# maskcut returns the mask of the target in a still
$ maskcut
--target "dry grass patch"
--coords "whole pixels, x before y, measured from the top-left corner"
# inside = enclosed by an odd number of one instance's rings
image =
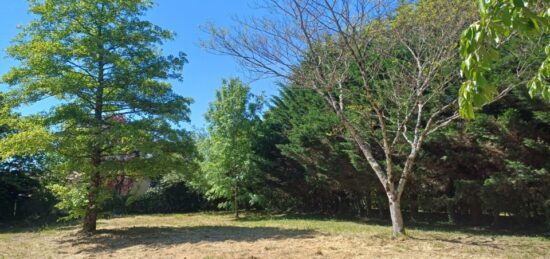
[[[192,214],[130,216],[99,221],[99,232],[93,236],[86,236],[78,233],[78,226],[70,226],[32,230],[0,230],[0,258],[85,258],[90,257],[105,258],[109,257],[122,258],[365,258],[378,257],[411,258],[550,258],[550,240],[543,237],[500,236],[482,232],[476,234],[466,231],[460,232],[438,231],[413,229],[409,230],[410,238],[393,239],[389,236],[390,228],[386,226],[343,221],[278,217],[268,218],[247,218],[235,221],[229,214]]]

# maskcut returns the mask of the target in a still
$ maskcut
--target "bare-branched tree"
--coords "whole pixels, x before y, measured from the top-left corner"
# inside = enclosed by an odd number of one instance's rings
[[[458,118],[456,97],[460,77],[459,72],[458,41],[461,33],[475,18],[475,8],[470,1],[428,0],[419,1],[415,4],[405,4],[401,1],[381,0],[266,0],[260,5],[268,10],[265,18],[236,19],[237,26],[227,29],[209,26],[210,41],[204,42],[206,48],[216,53],[233,56],[252,72],[262,75],[278,77],[294,86],[309,88],[321,95],[334,111],[349,134],[350,140],[355,143],[387,193],[394,235],[404,234],[404,226],[401,208],[401,198],[423,143],[429,135]]]

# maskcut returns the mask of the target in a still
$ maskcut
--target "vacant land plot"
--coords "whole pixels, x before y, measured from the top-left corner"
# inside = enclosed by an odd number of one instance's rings
[[[234,220],[229,214],[189,214],[130,216],[99,221],[99,232],[93,236],[85,236],[78,233],[78,226],[53,227],[36,230],[9,228],[0,230],[0,258],[83,258],[90,257],[105,258],[109,257],[118,258],[363,258],[380,257],[405,258],[550,258],[550,239],[543,237],[525,237],[488,234],[482,231],[468,230],[456,232],[413,229],[408,231],[411,237],[394,239],[389,236],[390,228],[386,226],[343,221],[323,220],[280,217],[245,218],[240,220]]]

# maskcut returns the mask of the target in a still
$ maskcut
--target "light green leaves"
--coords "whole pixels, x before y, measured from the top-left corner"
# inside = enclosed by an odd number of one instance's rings
[[[84,208],[87,202],[87,196],[84,190],[86,188],[71,188],[71,186],[58,184],[51,184],[46,187],[59,198],[60,202],[55,207],[69,213],[64,217],[60,220],[67,220],[78,219],[84,216],[85,212]]]
[[[474,109],[478,108],[491,101],[497,93],[497,87],[486,79],[495,62],[499,57],[497,49],[503,41],[512,35],[535,38],[548,33],[550,28],[550,1],[524,0],[478,0],[481,20],[471,25],[462,35],[460,43],[460,51],[463,61],[461,67],[461,72],[465,80],[461,87],[459,95],[460,113],[464,118],[474,119]],[[542,63],[538,72],[528,84],[529,90],[532,97],[539,96],[546,100],[550,100],[550,91],[548,86],[550,78],[550,58],[548,58]],[[547,50],[546,55],[550,57]]]
[[[14,156],[20,156],[31,155],[45,151],[51,146],[52,136],[43,126],[44,124],[44,119],[39,116],[33,116],[25,118],[11,112],[11,100],[4,99],[0,94],[0,129],[4,128],[9,129],[0,136],[0,162]]]
[[[257,177],[256,158],[253,147],[254,138],[260,121],[259,115],[263,104],[263,98],[250,94],[250,88],[237,79],[222,82],[223,86],[216,92],[216,100],[211,104],[206,116],[208,123],[208,137],[203,138],[199,145],[203,160],[201,164],[201,174],[194,179],[192,183],[200,189],[211,199],[224,199],[231,200],[235,195],[247,197],[243,192],[246,186],[254,185]],[[221,203],[226,208],[229,203]],[[237,189],[241,190],[238,194],[234,194]]]
[[[193,144],[188,133],[180,128],[181,124],[188,121],[190,99],[180,96],[173,91],[169,81],[182,79],[183,66],[187,61],[184,53],[172,56],[163,56],[160,47],[164,41],[174,38],[172,33],[142,19],[144,12],[152,6],[150,0],[111,0],[91,1],[69,0],[30,0],[30,11],[35,19],[23,29],[8,49],[8,55],[19,61],[20,65],[12,69],[3,76],[3,81],[12,86],[9,92],[11,108],[26,104],[32,104],[47,98],[56,99],[53,107],[37,116],[16,117],[0,115],[0,125],[6,125],[14,130],[0,140],[0,155],[4,158],[16,155],[25,155],[45,151],[60,158],[59,175],[79,171],[81,179],[89,180],[91,174],[98,173],[102,183],[92,188],[104,188],[102,184],[114,180],[120,172],[130,176],[156,176],[164,173],[181,172],[186,164],[186,156],[193,151]],[[73,196],[71,191],[56,188],[63,202]],[[64,186],[82,190],[82,186],[68,181]],[[75,207],[66,205],[65,209],[71,210]]]
[[[47,150],[51,147],[52,135],[42,127],[29,126],[22,131],[16,133],[10,134],[4,138],[0,139],[0,159],[6,159],[15,156],[23,156],[36,154]]]
[[[529,89],[529,93],[531,97],[540,96],[547,101],[550,101],[550,89],[549,85],[550,75],[550,44],[545,48],[545,52],[547,56],[545,60],[542,63],[537,73],[534,78],[530,81],[528,85]]]

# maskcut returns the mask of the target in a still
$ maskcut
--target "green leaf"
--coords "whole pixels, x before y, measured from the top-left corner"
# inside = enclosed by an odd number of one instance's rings
[[[513,7],[518,8],[523,8],[525,5],[524,1],[522,0],[510,0]]]

